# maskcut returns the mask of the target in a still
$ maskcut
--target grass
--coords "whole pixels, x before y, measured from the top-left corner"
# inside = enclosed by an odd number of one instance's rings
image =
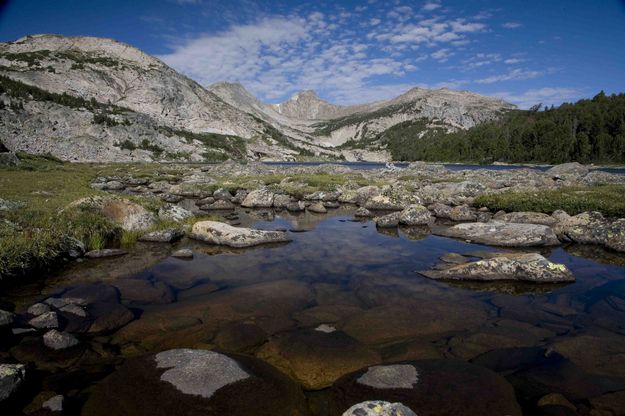
[[[568,187],[554,190],[514,192],[510,191],[499,193],[482,195],[475,199],[474,205],[487,207],[492,210],[517,211],[531,211],[542,212],[550,214],[559,209],[566,211],[569,215],[575,215],[587,211],[598,211],[609,217],[625,217],[625,200],[623,196],[625,192],[625,186],[619,185],[601,185],[590,187]]]

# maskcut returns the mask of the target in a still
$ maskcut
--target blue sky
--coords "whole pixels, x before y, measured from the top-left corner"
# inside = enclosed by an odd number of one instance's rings
[[[625,92],[625,2],[618,0],[509,0],[339,1],[161,0],[108,1],[96,0],[9,0],[0,11],[0,41],[11,41],[28,34],[47,33],[109,37],[128,43],[160,58],[173,67],[204,85],[219,81],[238,81],[261,99],[270,102],[280,102],[301,89],[314,89],[322,98],[341,104],[366,102],[395,96],[415,86],[469,90],[484,94],[498,96],[525,108],[539,102],[550,104],[590,97],[602,89],[609,93]]]

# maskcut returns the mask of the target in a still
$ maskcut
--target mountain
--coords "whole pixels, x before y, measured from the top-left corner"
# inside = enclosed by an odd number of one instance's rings
[[[302,153],[291,138],[276,135],[271,126],[248,113],[234,107],[192,80],[178,73],[159,60],[133,47],[113,40],[90,37],[68,37],[53,35],[35,35],[0,45],[0,73],[11,80],[53,94],[64,94],[89,103],[102,104],[96,108],[84,107],[72,108],[50,100],[25,97],[13,97],[13,112],[3,115],[1,129],[6,145],[16,150],[33,151],[48,150],[56,156],[84,161],[91,160],[134,160],[157,159],[164,154],[151,156],[143,152],[129,150],[133,145],[139,147],[144,139],[171,150],[167,152],[175,160],[177,153],[193,160],[202,159],[201,153],[221,153],[220,146],[210,144],[224,136],[235,137],[246,146],[242,155],[225,152],[222,157],[260,158],[267,154],[280,158],[293,158]],[[114,126],[103,123],[88,123],[96,114],[88,115],[82,110],[120,113]],[[119,143],[122,137],[132,143],[122,152],[112,149],[113,143]],[[74,141],[86,144],[75,149],[75,156],[65,145]],[[52,143],[41,143],[41,132],[47,132]],[[162,137],[150,131],[168,130],[169,136]],[[214,139],[196,138],[197,134],[214,135]],[[178,136],[171,134],[172,130],[184,131]],[[13,85],[9,92],[15,91],[17,87]],[[307,155],[314,150],[305,150]],[[14,110],[19,106],[20,112]]]
[[[499,117],[514,107],[500,100],[464,91],[415,88],[393,99],[350,106],[335,105],[322,99],[313,91],[301,91],[282,103],[270,104],[260,101],[240,84],[223,82],[204,87],[169,67],[161,61],[131,46],[110,39],[48,35],[34,35],[0,45],[0,136],[8,149],[38,153],[48,153],[63,159],[81,161],[218,160],[227,158],[292,160],[307,157],[355,160],[386,160],[391,157],[383,139],[385,132],[402,123],[413,123],[410,131],[416,141],[429,130],[458,131]]]

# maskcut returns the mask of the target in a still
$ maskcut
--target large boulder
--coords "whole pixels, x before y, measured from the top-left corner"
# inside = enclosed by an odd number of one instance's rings
[[[306,401],[300,387],[269,365],[254,358],[236,355],[228,355],[205,350],[191,349],[177,349],[126,360],[124,364],[110,376],[95,387],[83,409],[83,416],[163,416],[168,415],[245,416],[249,415],[286,416],[307,414]]]
[[[407,361],[394,364],[368,367],[345,376],[336,382],[332,389],[334,414],[339,414],[355,404],[373,398],[393,403],[401,403],[418,415],[439,416],[458,415],[471,416],[500,415],[521,416],[521,410],[512,387],[503,377],[488,369],[459,360],[446,359],[438,360]]]
[[[192,238],[206,242],[211,244],[222,245],[238,248],[248,247],[262,244],[286,242],[291,241],[285,232],[277,231],[265,231],[253,229],[234,227],[224,223],[212,221],[202,221],[194,224],[190,236]]]
[[[274,193],[266,189],[257,189],[259,190],[254,190],[249,193],[242,202],[241,205],[242,207],[253,208],[268,208],[272,207],[275,197]]]
[[[382,228],[392,228],[397,227],[400,221],[400,212],[394,212],[389,214],[374,218],[374,222],[375,222],[377,227]]]
[[[582,244],[593,244],[602,245],[613,250],[621,252],[625,252],[625,219],[611,220],[605,219],[601,213],[597,212],[585,212],[572,217],[565,214],[559,215],[559,222],[554,226],[554,230],[562,240],[567,240]]]
[[[559,283],[576,281],[574,277],[565,265],[553,263],[539,254],[535,253],[494,253],[492,257],[468,263],[453,265],[442,270],[423,271],[419,273],[427,277],[438,280],[455,280],[484,281],[505,280],[524,281],[536,283]]]
[[[477,243],[490,245],[510,247],[553,246],[559,245],[560,243],[554,231],[549,227],[544,225],[508,223],[497,221],[492,221],[487,223],[463,223],[447,228],[437,228],[433,230],[433,233],[444,236],[464,239]]]

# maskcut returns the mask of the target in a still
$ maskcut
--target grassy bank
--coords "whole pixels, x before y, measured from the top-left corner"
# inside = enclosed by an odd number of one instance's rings
[[[599,211],[609,217],[625,217],[625,186],[617,185],[603,185],[590,187],[570,187],[553,190],[549,190],[518,192],[507,192],[482,195],[475,199],[474,205],[487,207],[492,210],[517,211],[531,211],[542,212],[550,214],[557,210],[563,210],[572,216],[586,211]]]

